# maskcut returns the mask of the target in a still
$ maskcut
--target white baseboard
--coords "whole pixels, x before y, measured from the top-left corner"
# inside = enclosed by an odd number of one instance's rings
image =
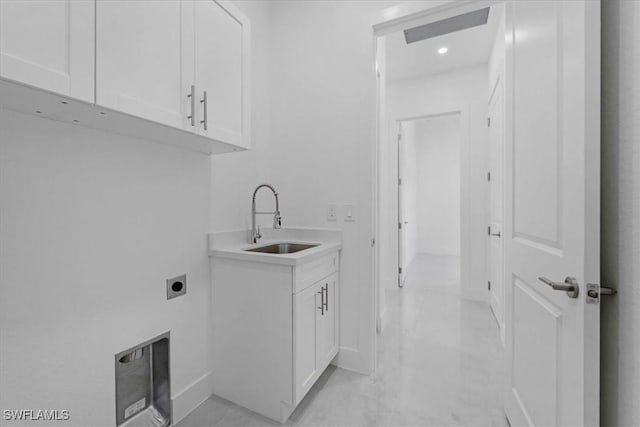
[[[187,415],[195,409],[202,403],[211,396],[211,377],[212,373],[208,372],[199,378],[172,397],[173,420],[172,424],[175,425]]]
[[[365,375],[368,375],[372,373],[372,369],[368,369],[365,362],[362,359],[362,355],[360,351],[356,349],[349,347],[340,347],[340,349],[336,360],[335,365],[339,367],[347,370]]]

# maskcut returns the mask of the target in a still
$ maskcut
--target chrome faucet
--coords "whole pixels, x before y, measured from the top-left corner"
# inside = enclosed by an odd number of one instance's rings
[[[274,219],[273,226],[274,229],[281,229],[281,220],[282,220],[279,209],[279,205],[278,194],[276,190],[271,185],[267,184],[261,184],[254,190],[252,198],[252,232],[251,237],[252,243],[257,243],[262,236],[260,232],[259,224],[256,229],[256,215],[261,214],[270,214],[274,215]],[[264,187],[268,187],[273,193],[275,198],[275,211],[269,212],[262,212],[256,211],[256,195],[259,190]]]

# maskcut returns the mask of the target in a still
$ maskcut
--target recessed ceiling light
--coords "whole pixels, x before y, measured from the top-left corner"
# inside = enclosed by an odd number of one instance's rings
[[[438,52],[438,54],[442,55],[447,53],[448,52],[448,48],[446,47],[443,47],[439,48],[437,52]]]

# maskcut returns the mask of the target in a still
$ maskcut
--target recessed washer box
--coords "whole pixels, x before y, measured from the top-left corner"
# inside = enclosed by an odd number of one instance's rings
[[[170,425],[172,420],[170,383],[169,356],[170,332],[166,332],[152,339],[137,345],[115,355],[116,397],[116,426],[131,427],[139,426],[156,427],[165,427]]]

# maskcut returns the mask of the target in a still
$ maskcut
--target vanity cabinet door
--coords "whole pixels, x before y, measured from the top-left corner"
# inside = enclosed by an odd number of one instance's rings
[[[295,404],[297,405],[314,383],[317,377],[318,364],[316,343],[317,343],[318,322],[321,317],[321,302],[322,298],[321,283],[317,283],[293,296],[294,300],[294,356],[295,360],[294,365],[294,390]]]
[[[95,99],[94,92],[94,75],[95,5],[93,0],[0,0],[0,77],[66,96],[93,103]]]
[[[249,149],[250,141],[250,63],[250,27],[249,20],[229,1],[200,0],[195,2],[195,81],[198,110],[198,132],[206,137]]]
[[[328,365],[337,353],[337,339],[338,335],[337,326],[337,315],[338,311],[336,294],[337,288],[338,274],[335,273],[320,282],[321,287],[323,294],[324,308],[318,317],[317,329],[317,341],[316,346],[317,352],[318,368],[322,370]]]
[[[193,82],[193,2],[180,0],[131,0],[125,1],[97,0],[96,27],[97,64],[96,77],[96,103],[102,106],[173,127],[195,130],[195,117],[192,126],[189,118],[191,107],[190,89]]]

